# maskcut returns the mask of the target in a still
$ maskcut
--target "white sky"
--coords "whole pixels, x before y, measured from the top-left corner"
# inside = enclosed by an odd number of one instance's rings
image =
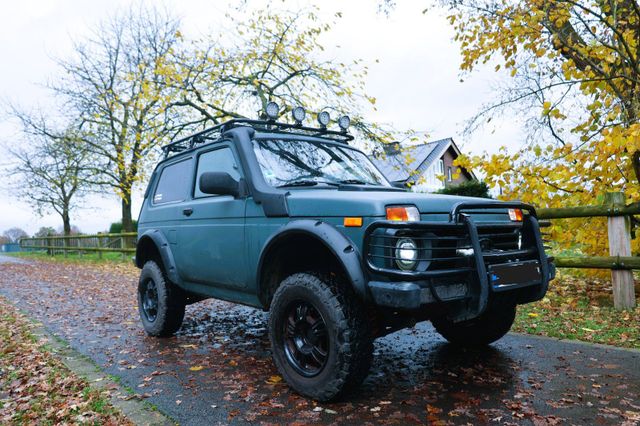
[[[372,114],[372,119],[392,124],[398,129],[426,130],[432,140],[452,136],[464,152],[477,153],[496,150],[500,145],[515,146],[522,138],[521,126],[515,116],[492,120],[492,126],[469,137],[462,134],[465,121],[492,99],[492,89],[504,76],[496,73],[489,67],[464,78],[463,84],[458,68],[460,59],[451,28],[444,18],[445,11],[433,9],[423,16],[422,11],[430,1],[399,2],[389,17],[379,13],[376,1],[366,0],[348,1],[326,0],[319,3],[322,14],[332,17],[337,10],[344,14],[325,40],[328,58],[350,59],[361,58],[370,66],[366,93],[376,97],[378,111]],[[41,86],[60,72],[53,58],[66,56],[70,52],[72,39],[82,39],[101,18],[130,3],[125,0],[20,0],[0,0],[0,99],[28,107],[51,105],[51,93]],[[215,28],[226,8],[221,3],[204,0],[165,0],[166,7],[183,19],[183,32],[187,36],[197,36]],[[56,214],[39,217],[33,214],[29,206],[13,197],[9,188],[0,185],[0,232],[15,225],[33,234],[40,226],[61,227],[61,221]],[[94,197],[86,200],[86,208],[73,213],[72,222],[84,232],[102,231],[120,218],[120,204],[116,196]],[[4,115],[0,115],[0,144],[7,147],[17,138],[18,126]],[[278,8],[295,8],[307,3],[294,0],[272,1]],[[6,167],[10,160],[0,145],[0,167]],[[243,8],[256,7],[267,2],[247,0]],[[138,214],[140,198],[139,194],[134,201],[134,216]]]

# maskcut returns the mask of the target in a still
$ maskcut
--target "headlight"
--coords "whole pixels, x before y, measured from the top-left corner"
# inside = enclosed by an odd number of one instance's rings
[[[413,239],[409,238],[402,238],[397,241],[396,246],[395,253],[396,263],[398,267],[402,270],[409,270],[414,269],[417,263],[418,253],[418,248],[416,243]]]

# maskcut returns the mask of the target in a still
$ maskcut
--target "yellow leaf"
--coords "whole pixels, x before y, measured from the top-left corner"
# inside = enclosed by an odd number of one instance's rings
[[[194,366],[190,367],[190,370],[193,371],[199,371],[204,369],[204,367],[199,365],[198,366]]]
[[[272,384],[277,384],[281,382],[282,382],[282,377],[277,375],[272,375],[267,381],[267,383]]]
[[[540,314],[536,313],[530,312],[532,313],[528,313],[528,316],[534,318],[540,316],[538,315]]]
[[[229,365],[233,366],[234,367],[238,365],[238,364],[235,360],[231,360],[230,362],[229,360]]]

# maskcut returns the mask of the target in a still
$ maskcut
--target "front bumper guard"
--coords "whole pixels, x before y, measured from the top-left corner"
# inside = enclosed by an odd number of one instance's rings
[[[537,291],[532,291],[528,298],[518,303],[525,303],[542,299],[547,292],[549,281],[555,277],[555,266],[546,255],[534,207],[523,203],[471,202],[462,202],[453,206],[449,216],[449,222],[411,222],[377,221],[366,227],[364,242],[365,263],[370,273],[388,277],[394,281],[370,280],[368,287],[373,300],[377,305],[403,309],[416,309],[425,304],[434,302],[443,303],[470,297],[467,308],[454,319],[459,321],[477,317],[487,309],[490,292],[502,292],[518,288],[538,286]],[[464,268],[411,271],[379,267],[372,261],[370,249],[374,231],[381,228],[412,231],[426,231],[436,229],[465,230],[473,251],[473,266]],[[504,209],[515,208],[529,212],[523,218],[521,229],[533,236],[533,242],[528,249],[522,250],[522,254],[526,254],[538,261],[540,270],[540,279],[514,286],[500,286],[490,283],[489,275],[485,258],[491,258],[493,262],[512,257],[519,252],[508,251],[503,254],[483,253],[477,228],[504,227],[510,223],[476,223],[472,217],[464,212],[471,210],[488,209],[495,208]],[[465,284],[470,288],[460,291],[459,284],[455,284],[456,290],[452,292],[451,285],[435,285],[434,281],[440,278],[449,277],[471,273],[476,278]]]

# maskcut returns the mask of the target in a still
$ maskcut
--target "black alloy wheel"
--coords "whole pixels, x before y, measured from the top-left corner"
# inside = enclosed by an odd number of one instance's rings
[[[141,295],[140,293],[141,298],[143,311],[146,317],[149,322],[153,322],[156,320],[158,312],[158,292],[157,287],[153,279],[147,279],[143,284],[140,289]]]
[[[325,320],[314,306],[305,301],[297,300],[288,305],[283,333],[285,338],[283,339],[284,351],[288,361],[295,370],[304,377],[315,377],[326,367],[330,346]]]

